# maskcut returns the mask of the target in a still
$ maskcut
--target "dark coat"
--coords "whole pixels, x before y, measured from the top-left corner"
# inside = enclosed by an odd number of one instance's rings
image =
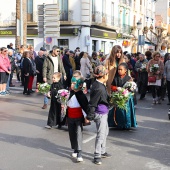
[[[65,54],[63,57],[63,62],[64,68],[67,74],[70,74],[70,69],[72,69],[72,66],[69,59],[69,55]]]
[[[42,75],[43,69],[44,58],[42,57],[37,56],[35,59],[36,69],[37,71],[38,69],[39,73],[37,73]]]
[[[14,71],[16,67],[15,62],[15,58],[11,57],[13,56],[8,56],[8,57],[10,61],[11,67],[11,71]]]
[[[28,74],[29,72],[29,76],[32,72],[32,69],[31,62],[28,58],[24,58],[23,61],[23,72],[24,74]]]
[[[57,82],[52,84],[51,85],[51,90],[50,88],[51,96],[51,101],[57,102],[57,98],[56,97],[58,93],[58,90],[63,89],[63,84],[62,86],[61,82]]]

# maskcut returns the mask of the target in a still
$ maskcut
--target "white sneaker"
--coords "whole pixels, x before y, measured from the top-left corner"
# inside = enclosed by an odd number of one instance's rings
[[[46,124],[45,128],[49,129],[53,128],[51,126],[47,125]]]
[[[82,157],[78,157],[77,160],[77,162],[83,162],[83,158]]]
[[[73,153],[70,155],[74,158],[77,158],[77,153]]]

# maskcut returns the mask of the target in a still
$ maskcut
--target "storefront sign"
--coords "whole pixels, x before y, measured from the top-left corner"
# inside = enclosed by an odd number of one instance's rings
[[[117,33],[113,31],[114,32],[101,30],[95,29],[91,29],[90,31],[91,37],[103,38],[108,39],[116,39],[117,37]]]
[[[16,30],[14,29],[9,29],[7,30],[0,30],[0,36],[15,36],[16,34]],[[27,29],[27,36],[38,36],[38,30],[36,29]]]
[[[123,36],[123,34],[122,33],[118,33],[117,36],[117,38],[122,38]]]

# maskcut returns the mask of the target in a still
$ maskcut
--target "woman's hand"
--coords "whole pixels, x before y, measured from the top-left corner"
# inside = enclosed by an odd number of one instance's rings
[[[156,74],[160,74],[160,71],[157,71]]]
[[[28,73],[26,74],[25,75],[25,76],[29,76],[29,73]]]

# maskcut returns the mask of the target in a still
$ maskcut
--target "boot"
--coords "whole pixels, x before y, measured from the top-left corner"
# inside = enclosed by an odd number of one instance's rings
[[[44,104],[42,108],[43,109],[47,109],[47,104]]]

